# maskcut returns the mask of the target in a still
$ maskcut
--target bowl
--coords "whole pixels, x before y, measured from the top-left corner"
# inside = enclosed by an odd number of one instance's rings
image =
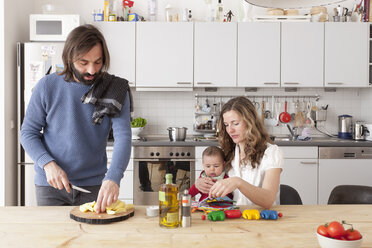
[[[145,127],[137,127],[135,128],[131,128],[132,134],[132,140],[137,140],[141,139],[139,136],[139,135],[142,131],[144,128]]]
[[[358,240],[341,240],[329,238],[316,233],[319,245],[323,248],[360,248],[363,240],[363,238]]]

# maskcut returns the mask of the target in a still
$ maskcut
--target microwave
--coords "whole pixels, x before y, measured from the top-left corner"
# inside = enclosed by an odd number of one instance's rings
[[[72,30],[80,25],[80,19],[79,15],[59,14],[55,15],[47,14],[31,14],[30,17],[30,41],[65,41],[68,35]]]

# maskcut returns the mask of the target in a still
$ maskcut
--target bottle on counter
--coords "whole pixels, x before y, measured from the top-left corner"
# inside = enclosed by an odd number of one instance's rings
[[[182,196],[182,208],[181,226],[184,227],[191,227],[191,195],[189,194],[187,189],[185,189]]]
[[[215,21],[218,22],[223,22],[224,15],[223,12],[223,7],[222,0],[218,0],[218,2],[216,10],[216,16]]]
[[[173,174],[166,174],[165,178],[166,180],[165,184],[162,184],[159,189],[159,223],[160,227],[171,228],[177,228],[179,225],[179,205],[178,192],[179,190],[177,185],[172,183]]]

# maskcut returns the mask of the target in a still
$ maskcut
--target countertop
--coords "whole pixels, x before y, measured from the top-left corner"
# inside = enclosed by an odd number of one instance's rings
[[[123,221],[104,225],[83,224],[70,219],[69,212],[74,207],[0,207],[0,247],[35,247],[39,248],[62,247],[141,247],[145,248],[150,247],[158,248],[171,247],[201,247],[206,248],[229,247],[294,247],[309,248],[319,247],[316,235],[316,230],[319,225],[335,220],[339,221],[344,220],[353,224],[354,228],[360,231],[363,236],[362,247],[372,247],[372,205],[296,205],[273,206],[273,209],[282,213],[283,217],[277,220],[262,220],[228,219],[224,221],[216,222],[201,219],[201,212],[192,213],[192,226],[188,228],[162,229],[158,226],[158,217],[146,217],[144,206],[135,206],[135,216]],[[241,207],[242,211],[248,207]],[[255,208],[251,205],[250,210]]]
[[[327,137],[313,137],[308,141],[298,141],[300,140],[293,141],[286,137],[275,137],[274,143],[280,146],[307,146],[330,147],[372,147],[372,141],[359,141],[342,139]],[[150,137],[145,140],[132,140],[132,146],[218,146],[218,140],[201,140],[195,141],[195,137],[189,137],[184,141],[180,141],[172,142],[166,137]]]

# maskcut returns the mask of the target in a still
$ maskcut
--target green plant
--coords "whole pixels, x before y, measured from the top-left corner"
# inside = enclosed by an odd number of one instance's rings
[[[147,120],[143,118],[139,117],[134,119],[131,121],[131,127],[134,128],[143,127],[147,124]]]

